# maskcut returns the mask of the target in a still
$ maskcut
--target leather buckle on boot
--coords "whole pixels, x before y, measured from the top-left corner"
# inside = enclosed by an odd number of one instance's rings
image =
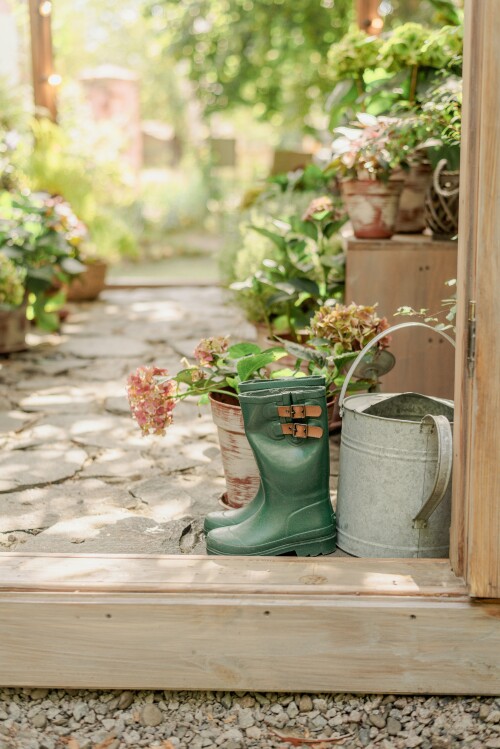
[[[319,417],[322,411],[321,406],[309,405],[291,405],[289,406],[278,406],[277,408],[278,416],[282,418],[302,419],[310,417]]]
[[[310,425],[293,422],[281,424],[282,434],[300,438],[321,438],[323,434],[323,429],[319,426]]]

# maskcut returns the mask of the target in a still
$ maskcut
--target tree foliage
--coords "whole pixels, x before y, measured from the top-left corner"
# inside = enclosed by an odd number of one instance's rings
[[[240,105],[252,106],[255,116],[271,120],[275,125],[295,121],[304,116],[329,88],[328,78],[325,74],[327,49],[344,35],[352,18],[353,0],[225,0],[157,0],[149,8],[166,52],[185,62],[190,79],[194,82],[199,100],[207,114]]]

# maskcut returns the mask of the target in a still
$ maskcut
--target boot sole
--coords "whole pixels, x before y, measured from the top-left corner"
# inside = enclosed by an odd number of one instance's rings
[[[336,549],[336,533],[332,535],[318,539],[313,539],[298,543],[281,544],[261,551],[249,550],[244,548],[231,552],[227,552],[211,549],[207,542],[207,554],[214,555],[231,555],[254,556],[273,556],[293,552],[299,557],[317,556],[333,553]]]

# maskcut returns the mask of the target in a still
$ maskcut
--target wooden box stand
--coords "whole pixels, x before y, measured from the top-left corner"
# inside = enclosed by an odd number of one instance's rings
[[[345,303],[370,304],[377,302],[380,315],[386,317],[391,325],[413,319],[394,315],[399,307],[410,306],[417,310],[428,309],[433,313],[442,310],[442,300],[455,291],[444,284],[447,280],[457,278],[457,241],[437,241],[425,235],[398,235],[389,240],[368,240],[352,239],[348,241]],[[416,328],[397,332],[392,338],[390,349],[396,358],[396,367],[381,379],[382,392],[405,392],[412,391],[439,397],[453,398],[454,367],[454,349],[442,337],[424,329]],[[439,316],[444,319],[446,312]]]

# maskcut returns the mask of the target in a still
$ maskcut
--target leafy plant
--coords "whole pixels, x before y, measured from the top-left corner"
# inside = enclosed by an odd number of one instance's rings
[[[0,252],[0,307],[13,308],[18,307],[22,304],[25,294],[25,288],[24,284],[25,272],[14,264],[4,253]]]
[[[194,352],[195,364],[190,364],[188,360],[184,360],[186,367],[170,378],[166,370],[155,367],[140,366],[135,372],[129,375],[127,382],[127,393],[132,413],[143,433],[162,435],[168,425],[172,423],[175,404],[179,401],[191,396],[197,397],[200,404],[207,403],[209,393],[217,393],[230,398],[235,398],[240,382],[250,379],[269,379],[268,365],[287,355],[286,351],[279,347],[271,347],[263,350],[254,343],[238,343],[230,345],[228,335],[201,339]],[[281,370],[272,374],[273,378],[281,376]]]
[[[461,75],[463,36],[463,25],[446,25],[441,28],[433,30],[418,23],[410,22],[396,27],[384,41],[364,35],[360,31],[352,30],[338,45],[334,45],[329,53],[330,70],[335,86],[327,102],[332,127],[351,119],[356,112],[363,111],[376,115],[398,112],[415,106],[419,109],[428,99],[429,88],[434,87],[445,70],[447,75]]]
[[[325,377],[328,394],[333,395],[338,394],[344,383],[347,369],[367,343],[389,327],[387,320],[378,316],[376,310],[376,305],[370,306],[357,305],[353,303],[346,305],[338,304],[326,305],[317,310],[310,323],[309,336],[303,344],[285,341],[281,341],[288,353],[296,357],[295,373],[305,360],[308,364],[308,373]],[[367,353],[362,370],[348,385],[348,393],[371,389],[377,384],[379,375],[389,370],[393,364],[393,356],[381,353],[390,345],[390,339],[386,336],[378,342],[374,350]]]
[[[357,115],[357,121],[350,127],[341,127],[334,129],[338,136],[332,144],[334,158],[326,170],[343,179],[358,179],[387,180],[396,167],[406,168],[415,145],[413,141],[413,132],[402,119],[378,117],[364,113]]]
[[[62,198],[51,196],[45,193],[28,195],[16,193],[4,193],[0,199],[0,251],[25,273],[24,285],[29,297],[28,317],[35,320],[38,325],[47,330],[56,330],[59,325],[57,310],[64,301],[65,295],[62,287],[72,277],[84,271],[86,267],[79,261],[79,248],[86,232],[85,227],[77,218],[69,205]]]
[[[441,301],[441,309],[434,312],[426,308],[421,308],[419,311],[409,306],[404,306],[397,309],[395,315],[413,317],[417,317],[429,324],[433,323],[436,330],[444,331],[452,329],[455,333],[455,323],[457,306],[456,293]],[[451,287],[456,286],[456,279],[451,279],[446,282],[446,286]],[[443,314],[445,320],[443,323]]]
[[[345,213],[327,196],[313,200],[303,215],[285,220],[280,219],[271,222],[271,228],[260,226],[250,226],[249,230],[255,232],[274,246],[274,257],[265,256],[257,270],[242,281],[231,284],[231,288],[237,292],[237,297],[258,299],[261,311],[261,321],[267,324],[270,334],[287,332],[297,339],[302,329],[306,327],[315,309],[326,299],[341,296],[343,289],[343,272],[344,260],[337,234],[346,220]]]

